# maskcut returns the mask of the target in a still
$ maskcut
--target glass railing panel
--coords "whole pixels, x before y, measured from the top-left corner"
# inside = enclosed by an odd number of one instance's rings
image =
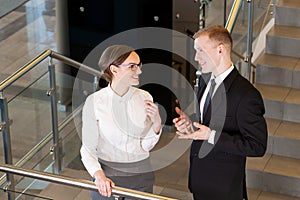
[[[25,193],[30,193],[30,191],[36,191],[36,193],[39,193],[47,187],[49,183],[44,181],[39,180],[26,177],[16,176],[14,177],[15,181],[15,189],[19,191],[21,191]],[[50,173],[54,173],[54,169],[53,164],[54,162],[53,155],[49,153],[43,153],[43,151],[40,151],[39,153],[35,155],[35,160],[39,160],[35,166],[29,166],[28,162],[23,168],[32,169],[38,171],[46,172]],[[47,147],[44,148],[47,149]]]
[[[61,132],[62,136],[62,154],[63,152],[62,162],[63,168],[80,169],[82,169],[82,164],[80,159],[80,155],[81,141],[80,132],[79,134],[76,128],[74,122],[72,122]],[[76,127],[79,128],[81,127]]]
[[[8,101],[11,101],[14,97],[19,95],[21,93],[28,87],[33,84],[45,74],[48,70],[48,58],[40,63],[33,69],[24,74],[23,76],[18,78],[18,80],[4,90],[5,97],[6,97]],[[23,65],[27,62],[29,61],[27,60],[26,62],[24,59],[23,63],[19,63],[19,67],[14,71],[16,71]],[[24,93],[23,96],[25,95],[30,96],[30,92],[29,94],[27,90],[27,93]],[[8,77],[8,76],[13,74],[13,72],[10,73],[12,74],[7,75],[7,79]],[[35,95],[32,92],[31,96]],[[0,80],[3,81],[5,80]]]
[[[208,4],[206,7],[206,11],[205,26],[206,27],[213,25],[225,25],[227,18],[234,0],[227,0],[211,1],[207,0]],[[225,4],[226,2],[226,6]]]
[[[60,142],[62,165],[62,172],[63,174],[66,168],[77,170],[82,170],[83,168],[80,160],[79,155],[79,151],[81,146],[81,142],[80,137],[74,124],[73,120],[72,118],[70,123],[69,123],[63,128],[59,132],[61,143]],[[52,145],[52,140],[50,140],[46,146],[42,149],[24,165],[24,168],[29,169],[51,173],[55,173],[54,166],[54,155],[49,152],[49,150]],[[16,187],[20,190],[24,189],[24,191],[36,188],[34,181],[33,183],[31,178],[25,178],[16,181]],[[78,178],[77,173],[69,174],[70,177]],[[36,163],[33,168],[31,163]],[[87,175],[85,179],[90,179]],[[72,114],[69,115],[73,116]]]
[[[47,98],[45,93],[47,89],[45,85],[45,81],[46,77],[45,74],[47,71],[47,63],[41,63],[36,69],[30,71],[7,88],[4,91],[4,95],[7,99],[8,103],[7,107],[8,109],[8,116],[12,123],[9,127],[11,135],[12,150],[13,158],[14,163],[18,161],[29,149],[39,141],[41,137],[37,136],[43,132],[39,132],[47,130],[49,133],[49,128],[46,126],[41,126],[41,120],[38,118],[44,114],[45,114],[44,118],[48,119],[50,117],[44,111],[43,109],[47,109],[50,107],[45,103]],[[2,157],[1,162],[4,162],[3,155],[3,151],[4,150],[0,151],[0,156]],[[3,149],[3,143],[1,136],[0,148]],[[49,123],[47,120],[45,123]]]
[[[245,56],[245,54],[247,47],[248,23],[249,15],[248,9],[249,11],[249,5],[250,4],[245,1],[241,1],[243,2],[235,24],[232,31],[233,45],[233,50],[239,54],[243,56]],[[259,1],[252,1],[253,5],[253,16],[252,39],[252,50],[255,49],[255,41],[259,36],[263,28],[272,15],[271,9],[270,6],[270,0],[263,0]],[[239,58],[235,57],[234,57],[237,62]]]
[[[240,66],[241,72],[242,74],[246,74],[246,72],[248,65],[240,62],[244,62],[245,53],[247,48],[248,18],[248,1],[241,1],[240,9],[234,26],[231,34],[233,39],[233,50],[240,55],[241,56],[231,55],[235,64]],[[259,1],[251,1],[253,4],[253,28],[252,50],[254,50],[257,44],[255,41],[259,36],[262,30],[266,25],[273,17],[273,6],[278,0],[261,0]],[[205,21],[205,27],[216,25],[225,25],[224,18],[227,20],[232,7],[236,0],[227,0],[225,1],[206,1],[207,3],[205,9],[206,16]],[[244,57],[241,60],[240,56]]]
[[[49,86],[45,85],[48,78],[46,74],[37,81],[28,87],[24,88],[19,94],[9,101],[8,106],[8,111],[9,119],[14,121],[9,128],[10,128],[12,151],[13,163],[16,163],[19,159],[23,157],[25,153],[35,146],[45,135],[51,131],[51,110],[50,105],[49,98],[46,94]]]
[[[64,174],[64,169],[70,166],[74,166],[72,167],[79,169],[83,169],[77,165],[76,160],[78,158],[80,146],[81,146],[81,141],[75,127],[72,121],[64,127],[60,132],[61,146],[62,152],[61,150],[62,167],[62,171]],[[55,173],[54,166],[54,159],[53,154],[50,153],[49,150],[52,145],[52,140],[50,140],[46,146],[42,149],[23,166],[23,168],[30,169],[50,173]],[[16,183],[16,188],[25,192],[28,190],[34,190],[42,186],[36,180],[29,178],[21,178],[20,180],[15,177]],[[74,175],[69,175],[70,177],[79,178]],[[33,162],[30,160],[34,160],[35,165],[33,167],[32,164]],[[46,187],[47,185],[45,182],[43,187]]]
[[[48,61],[45,65],[37,66],[6,89],[5,93],[8,99],[8,105],[9,117],[14,123],[10,126],[10,130],[12,147],[13,163],[16,164],[23,156],[52,131],[51,122],[51,117],[50,98],[46,94],[49,89],[49,84]],[[61,144],[60,145],[62,149],[61,153],[62,163],[62,169],[72,163],[75,158],[78,158],[81,142],[80,137],[76,128],[73,121],[60,131]],[[58,101],[58,123],[60,124],[72,111],[71,101],[72,95],[73,85],[75,77],[67,74],[65,70],[58,70],[56,67],[56,75],[57,95],[59,101],[62,94],[65,99],[69,98],[68,102]],[[49,152],[52,145],[52,139],[50,139],[48,143],[43,146],[35,155],[23,163],[22,167],[28,169],[34,169],[40,171],[46,171],[50,173],[54,173],[53,161],[54,162],[53,156]],[[19,179],[15,178],[16,187],[20,190],[24,190],[29,187],[32,183],[26,178]],[[4,162],[3,154],[1,154],[1,162]],[[3,148],[3,141],[1,141],[0,148]],[[78,118],[80,122],[81,115]]]
[[[16,189],[12,190],[5,190],[1,188],[0,189],[0,199],[3,200],[8,200],[8,193],[10,193],[10,195],[11,199],[18,200],[53,200],[53,198],[50,198],[46,196],[41,196],[40,194],[42,186],[44,181],[33,180],[33,182],[38,182],[39,186],[39,187],[34,188],[25,192],[21,190]]]
[[[39,65],[19,79],[3,91],[8,100],[8,111],[9,119],[13,121],[10,127],[14,161],[15,163],[44,136],[52,130],[51,123],[51,111],[50,98],[47,94],[49,87],[49,76],[47,62],[46,65]],[[71,105],[69,102],[69,109],[62,111],[58,110],[58,124],[71,112]],[[71,76],[57,72],[57,76],[60,76],[61,80],[67,80],[72,78]],[[2,150],[0,154],[1,158],[4,162]],[[0,146],[3,150],[3,143],[1,140]]]
[[[64,186],[33,178],[23,177],[15,175],[16,179],[23,180],[18,184],[17,184],[14,190],[8,190],[14,195],[13,199],[18,200],[44,200],[65,199],[73,199],[68,197],[68,195],[63,196],[64,194],[65,193],[60,193],[60,196],[58,196],[59,192],[59,187],[63,187]],[[80,192],[80,189],[74,187],[72,190],[73,192],[78,193]],[[7,192],[5,193],[1,199],[7,199]],[[68,188],[66,188],[65,194],[69,193],[68,192]]]
[[[273,11],[272,5],[273,0],[261,0],[261,1],[241,1],[241,5],[231,33],[233,40],[233,50],[232,59],[235,65],[239,70],[241,74],[253,82],[254,80],[255,67],[253,64],[255,61],[252,55],[251,60],[252,65],[249,70],[249,64],[244,61],[250,58],[247,54],[248,40],[248,26],[250,14],[249,11],[250,6],[250,2],[252,3],[253,12],[252,15],[253,21],[253,25],[251,29],[252,33],[251,43],[252,47],[250,51],[254,52],[263,51],[256,49],[257,44],[260,50],[264,44],[260,44],[256,41],[258,41],[263,29],[272,17]],[[257,54],[256,57],[255,59],[257,59]]]

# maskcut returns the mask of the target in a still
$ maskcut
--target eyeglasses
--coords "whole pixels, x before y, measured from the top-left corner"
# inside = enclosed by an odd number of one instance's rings
[[[116,65],[116,66],[124,68],[129,68],[133,71],[136,71],[138,67],[139,68],[141,69],[142,67],[142,63],[140,62],[139,64],[135,64],[133,63],[126,65],[121,65],[123,64],[119,65]]]

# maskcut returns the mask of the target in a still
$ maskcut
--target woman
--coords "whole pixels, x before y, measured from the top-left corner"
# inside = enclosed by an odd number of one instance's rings
[[[161,133],[161,118],[159,114],[158,107],[153,101],[151,95],[146,91],[133,87],[139,84],[139,75],[142,73],[141,68],[142,64],[138,55],[132,48],[124,45],[113,45],[104,50],[101,56],[98,64],[103,73],[103,77],[109,82],[108,86],[94,93],[87,98],[82,112],[82,146],[80,150],[83,164],[94,180],[95,184],[98,188],[99,193],[91,191],[91,197],[93,200],[104,199],[115,199],[111,195],[112,187],[115,185],[126,188],[152,193],[154,180],[154,173],[152,172],[149,160],[149,152],[155,145],[158,141]]]

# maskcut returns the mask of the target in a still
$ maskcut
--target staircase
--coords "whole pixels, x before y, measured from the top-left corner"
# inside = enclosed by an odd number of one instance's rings
[[[247,184],[249,188],[267,192],[271,192],[300,197],[300,0],[279,0],[278,4],[275,8],[275,24],[268,33],[266,37],[266,46],[265,51],[258,61],[256,71],[256,86],[262,94],[266,109],[266,114],[269,136],[267,154],[261,158],[249,158],[247,164]]]

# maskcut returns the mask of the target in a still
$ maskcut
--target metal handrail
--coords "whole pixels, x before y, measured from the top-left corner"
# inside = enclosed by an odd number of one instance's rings
[[[33,170],[24,169],[13,166],[6,164],[0,164],[0,171],[6,172],[7,173],[11,173],[27,177],[33,178],[50,182],[55,183],[76,187],[89,190],[94,190],[98,191],[98,189],[95,184],[91,181],[85,180],[80,180],[64,176]],[[152,194],[144,192],[137,191],[120,187],[113,187],[112,190],[113,195],[129,197],[130,198],[140,199],[153,200],[175,200],[174,198],[170,198]]]
[[[92,68],[88,66],[71,59],[58,53],[54,51],[52,51],[50,57],[51,57],[63,62],[64,63],[72,66],[76,68],[81,70],[82,71],[92,74],[92,75],[100,77],[101,76],[101,72]]]
[[[69,58],[49,49],[47,50],[46,50],[36,57],[20,68],[15,72],[0,83],[0,91],[2,91],[12,84],[18,79],[48,57],[50,57],[49,56],[58,60],[64,63],[72,66],[83,71],[90,73],[93,75],[100,77],[101,76],[101,72],[81,63],[75,61]]]
[[[32,60],[30,61],[7,78],[0,83],[0,91],[2,91],[13,83],[19,78],[29,71],[49,56],[50,56],[52,51],[51,50],[47,50],[45,51],[36,57]]]
[[[232,33],[233,28],[237,19],[238,14],[243,0],[235,0],[232,7],[230,12],[229,15],[228,19],[225,26],[226,28],[229,32],[230,33]]]

